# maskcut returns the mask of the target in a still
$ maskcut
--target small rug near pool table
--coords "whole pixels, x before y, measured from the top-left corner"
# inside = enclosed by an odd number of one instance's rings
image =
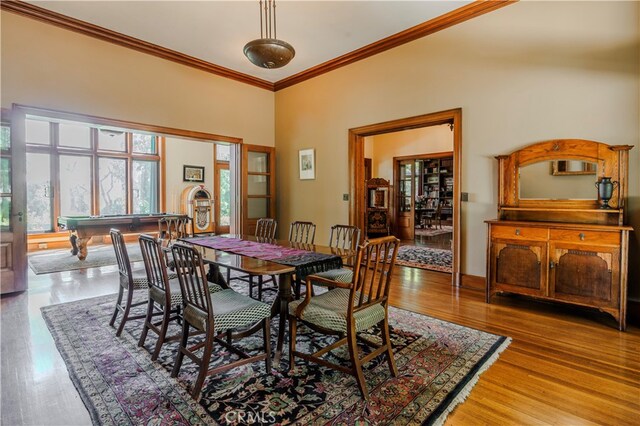
[[[288,363],[285,353],[281,364],[267,375],[261,362],[236,368],[206,380],[199,404],[187,394],[195,378],[195,366],[186,356],[178,379],[172,379],[169,372],[173,364],[177,342],[165,344],[157,362],[151,362],[149,352],[155,343],[151,332],[143,349],[136,347],[141,328],[141,321],[129,321],[120,339],[116,338],[114,329],[108,326],[116,295],[111,295],[42,308],[42,313],[74,383],[91,416],[93,423],[110,425],[211,424],[442,424],[451,410],[465,399],[481,373],[489,367],[509,344],[510,339],[395,308],[390,309],[391,336],[399,375],[392,379],[385,360],[379,357],[366,365],[365,375],[371,396],[368,402],[362,400],[353,377],[300,360],[294,373],[283,370]],[[299,330],[301,341],[299,348],[322,347],[329,341],[301,326]],[[228,361],[230,354],[217,348],[211,366]],[[260,348],[260,338],[248,338],[243,341],[246,348]],[[333,361],[348,362],[347,352],[337,352]],[[272,322],[272,347],[275,347],[276,320]]]
[[[31,253],[28,257],[28,264],[36,275],[96,267],[108,266],[117,264],[113,246],[109,245],[91,246],[88,247],[88,254],[85,260],[79,260],[76,255],[72,255],[70,249],[52,250]],[[131,262],[142,261],[142,257],[138,243],[127,244],[128,254]]]

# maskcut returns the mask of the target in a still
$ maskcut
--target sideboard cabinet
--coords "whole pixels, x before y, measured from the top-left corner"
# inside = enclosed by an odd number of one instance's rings
[[[540,299],[594,308],[614,316],[621,331],[626,327],[628,241],[631,228],[623,224],[626,198],[626,154],[631,147],[612,147],[592,141],[568,140],[556,140],[533,145],[508,156],[501,157],[500,172],[498,219],[488,221],[487,285],[486,300],[489,304],[493,295],[500,293],[518,294]],[[504,181],[523,178],[520,169],[528,164],[519,160],[526,159],[531,149],[537,154],[539,161],[552,162],[547,166],[539,167],[542,173],[553,173],[555,160],[574,161],[576,156],[590,166],[579,166],[580,170],[593,168],[602,177],[604,172],[617,183],[616,196],[611,198],[613,207],[602,209],[603,202],[597,196],[597,191],[593,187],[593,201],[582,198],[573,200],[556,198],[555,189],[543,184],[543,191],[551,191],[546,199],[535,193],[536,199],[522,199],[521,194],[528,193],[519,185],[532,183]],[[570,185],[590,184],[595,187],[597,174],[590,173],[575,173],[587,178],[570,181]],[[584,153],[595,147],[599,157],[585,158]],[[505,187],[517,188],[510,199],[504,192]],[[538,175],[537,179],[553,182],[553,178]],[[605,170],[605,162],[612,162],[616,166]],[[585,189],[576,187],[574,192],[588,194]],[[565,185],[568,181],[559,181],[557,186]]]

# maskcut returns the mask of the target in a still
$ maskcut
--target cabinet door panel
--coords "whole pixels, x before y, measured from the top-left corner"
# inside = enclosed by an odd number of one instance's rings
[[[619,291],[619,249],[615,247],[597,246],[591,246],[552,242],[550,246],[550,256],[554,266],[551,273],[550,282],[551,294],[557,299],[582,303],[590,305],[618,307]]]
[[[514,292],[524,294],[546,296],[546,244],[542,242],[504,241],[495,241],[492,246],[492,286],[497,290]]]

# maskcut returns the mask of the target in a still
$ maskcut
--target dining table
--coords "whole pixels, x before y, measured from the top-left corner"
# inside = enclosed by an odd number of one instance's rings
[[[277,294],[271,306],[271,318],[279,316],[278,336],[273,360],[275,366],[279,365],[283,349],[289,303],[292,299],[292,285],[295,281],[302,282],[307,275],[328,270],[339,268],[355,256],[355,250],[304,243],[291,242],[287,240],[269,239],[239,234],[227,234],[223,235],[188,237],[179,240],[189,243],[198,249],[204,262],[209,265],[208,280],[229,289],[229,284],[220,270],[221,267],[252,275],[273,275],[278,277]],[[257,330],[259,324],[252,329],[243,331],[241,335],[247,335]]]

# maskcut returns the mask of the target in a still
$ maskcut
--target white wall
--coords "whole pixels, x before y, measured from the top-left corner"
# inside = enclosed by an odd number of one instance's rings
[[[205,167],[205,179],[204,186],[213,196],[214,190],[214,143],[212,142],[187,140],[183,139],[167,137],[165,146],[166,158],[166,210],[169,212],[181,212],[180,204],[182,191],[186,188],[195,185],[199,183],[183,182],[183,165],[201,166]]]

